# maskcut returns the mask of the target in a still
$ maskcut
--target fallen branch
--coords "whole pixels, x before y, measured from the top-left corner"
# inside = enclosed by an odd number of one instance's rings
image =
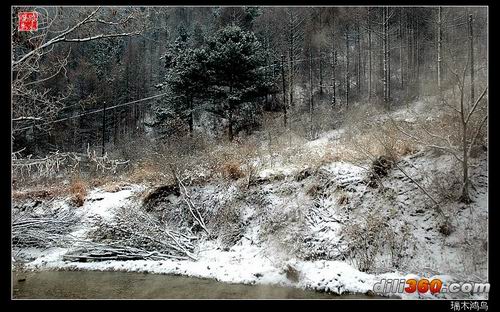
[[[185,186],[182,181],[178,176],[175,170],[171,164],[168,166],[170,166],[172,173],[179,187],[182,197],[183,200],[187,205],[190,213],[195,220],[203,229],[208,235],[210,235],[202,216],[200,212],[196,206],[193,203]]]
[[[411,181],[430,199],[432,200],[435,205],[434,204],[434,208],[446,219],[444,220],[448,220],[448,218],[444,213],[440,207],[438,202],[417,182],[404,171],[397,163],[398,162],[394,162],[394,165]]]

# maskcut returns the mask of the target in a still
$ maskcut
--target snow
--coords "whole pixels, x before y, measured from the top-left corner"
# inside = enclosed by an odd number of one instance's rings
[[[127,189],[121,190],[117,192],[112,193],[108,192],[98,189],[92,191],[88,196],[83,206],[80,210],[80,212],[83,216],[87,218],[91,216],[98,216],[106,220],[112,219],[114,214],[114,210],[118,208],[123,207],[125,204],[141,187],[137,186],[132,189]]]
[[[305,145],[309,150],[317,150],[323,148],[333,141],[340,139],[340,138],[345,131],[344,129],[334,129],[336,130],[331,130],[326,132],[319,138],[315,140],[307,142]]]
[[[473,255],[462,246],[471,220],[488,221],[487,177],[486,159],[476,159],[477,165],[471,172],[478,190],[474,195],[474,202],[468,210],[453,203],[445,204],[442,210],[452,212],[452,223],[457,227],[451,235],[445,236],[438,232],[439,226],[434,210],[429,208],[429,199],[398,170],[392,170],[384,179],[385,193],[368,188],[362,182],[367,174],[365,169],[347,162],[337,161],[321,166],[318,173],[297,182],[294,177],[306,167],[287,165],[277,158],[272,168],[262,168],[256,175],[266,182],[255,187],[251,196],[258,198],[259,204],[236,200],[242,191],[235,184],[225,185],[209,184],[199,188],[193,199],[199,198],[210,207],[232,202],[238,203],[242,221],[246,226],[242,238],[228,250],[221,247],[217,241],[202,239],[197,242],[195,253],[198,261],[178,260],[152,261],[148,260],[88,262],[65,262],[62,257],[71,248],[52,248],[44,250],[29,248],[20,250],[15,257],[28,259],[26,267],[32,269],[60,269],[143,272],[162,274],[175,274],[214,279],[227,283],[272,284],[304,288],[336,293],[367,293],[380,279],[421,278],[441,278],[445,284],[452,281],[487,280],[487,267],[474,273],[466,270],[466,265]],[[347,220],[361,220],[373,211],[389,220],[390,225],[398,229],[408,227],[411,236],[407,238],[400,237],[399,241],[407,241],[414,245],[405,247],[412,257],[398,269],[393,267],[388,254],[376,260],[376,269],[370,273],[362,272],[355,268],[351,260],[336,258],[349,243],[342,238],[343,223]],[[91,191],[82,207],[77,208],[82,220],[70,235],[83,239],[93,225],[93,219],[97,216],[111,221],[118,209],[136,201],[145,187],[140,185],[132,185],[113,193],[98,189]],[[405,157],[399,165],[418,181],[434,192],[431,182],[423,172],[452,172],[454,161],[451,155],[435,155],[428,150]],[[275,246],[289,241],[298,243],[296,229],[291,226],[270,237],[264,237],[266,222],[270,220],[285,220],[298,214],[306,216],[311,221],[301,228],[299,233],[309,240],[308,247],[313,255],[321,253],[323,258],[312,257],[308,260],[293,254],[281,252]],[[403,108],[392,113],[392,118],[414,122],[417,115],[429,111],[429,99],[422,99],[409,109]],[[304,143],[307,150],[321,152],[332,142],[340,139],[344,132],[342,128],[325,133],[316,140]],[[323,186],[322,178],[326,177],[333,186],[324,188],[325,196],[314,198],[307,194],[307,188],[316,183]],[[415,294],[392,294],[406,299],[425,298],[449,298],[448,295]],[[299,274],[298,282],[287,279],[286,268],[292,266]],[[71,209],[64,200],[57,200],[52,203],[53,209]],[[350,203],[342,205],[338,204],[339,196],[348,196]],[[482,299],[479,295],[460,294],[465,298]],[[342,186],[342,193],[337,190],[337,186]],[[379,115],[372,119],[387,117]]]
[[[306,261],[287,255],[280,257],[278,252],[269,249],[269,242],[260,237],[262,220],[260,216],[264,214],[269,218],[291,214],[299,207],[310,205],[311,200],[299,191],[293,200],[282,194],[285,189],[298,189],[298,184],[289,178],[262,185],[262,192],[267,195],[265,204],[257,210],[253,205],[241,206],[242,220],[248,224],[242,239],[228,250],[223,250],[216,241],[201,240],[195,251],[197,261],[178,260],[150,261],[145,260],[92,262],[84,263],[63,261],[63,255],[68,252],[68,248],[51,248],[46,250],[24,249],[19,254],[32,259],[26,264],[27,268],[38,270],[45,269],[58,269],[145,272],[161,274],[177,274],[205,278],[210,278],[229,283],[264,284],[273,284],[311,289],[341,294],[346,293],[365,293],[373,289],[373,285],[383,278],[389,279],[417,277],[432,277],[438,272],[445,272],[449,275],[439,275],[445,282],[458,279],[469,280],[470,276],[462,272],[462,259],[458,251],[463,240],[458,230],[442,240],[436,231],[437,225],[431,217],[432,211],[427,210],[419,214],[414,213],[425,199],[424,195],[410,183],[405,183],[396,171],[389,174],[386,187],[398,190],[395,200],[400,202],[400,224],[407,223],[412,227],[413,240],[419,252],[406,272],[393,271],[368,274],[361,272],[345,261],[323,259]],[[338,185],[351,185],[353,194],[362,194],[363,200],[353,203],[355,210],[339,209],[336,195],[318,200],[318,206],[322,207],[321,216],[303,232],[313,238],[312,248],[319,246],[336,246],[341,249],[343,243],[340,236],[341,224],[337,221],[363,215],[375,207],[381,207],[380,196],[364,192],[366,187],[359,183],[366,173],[362,168],[343,162],[334,162],[320,168]],[[70,235],[84,239],[95,216],[112,219],[117,209],[135,200],[144,188],[134,184],[127,189],[112,193],[98,189],[91,191],[84,205],[78,209],[83,221]],[[434,159],[420,155],[405,158],[407,171],[425,166],[438,170],[446,170],[452,162],[444,154]],[[215,196],[214,201],[228,201],[239,193],[235,186],[227,187],[223,193],[220,187],[207,186],[206,192]],[[474,204],[475,213],[487,217],[487,193],[480,193]],[[284,267],[291,264],[299,273],[299,280],[295,282],[287,279]],[[391,294],[405,298],[435,298],[435,295]],[[470,217],[468,209],[462,211],[455,217],[461,220]],[[63,202],[54,201],[55,209],[69,209]],[[434,242],[430,244],[425,237],[433,237]],[[433,229],[432,236],[428,231],[429,227]],[[277,174],[268,170],[266,174]],[[433,261],[428,261],[431,254]]]

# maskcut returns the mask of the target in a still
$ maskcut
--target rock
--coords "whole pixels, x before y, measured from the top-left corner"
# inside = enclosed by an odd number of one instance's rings
[[[371,297],[375,297],[377,295],[371,290],[369,290],[364,294]]]
[[[291,265],[289,264],[288,263],[285,269],[286,278],[293,282],[298,282],[299,280],[299,271]]]
[[[394,164],[394,160],[393,160],[389,157],[383,155],[378,157],[372,162],[371,169],[372,172],[370,176],[370,181],[369,186],[374,187],[376,187],[376,181],[378,178],[385,177],[393,166]]]
[[[302,181],[303,180],[312,175],[312,169],[308,167],[302,170],[295,176],[295,180],[298,182]]]
[[[449,221],[445,221],[447,222],[444,222],[440,225],[439,230],[440,233],[446,236],[450,235],[453,231],[454,230],[452,225]]]
[[[171,195],[173,195],[177,197],[180,196],[180,188],[176,185],[165,185],[157,188],[151,191],[144,199],[143,204],[146,210],[147,211],[151,211],[154,207],[158,205]]]

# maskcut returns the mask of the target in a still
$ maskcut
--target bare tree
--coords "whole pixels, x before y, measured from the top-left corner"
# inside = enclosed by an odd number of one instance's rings
[[[287,8],[285,12],[287,17],[286,32],[287,41],[288,49],[289,73],[288,84],[289,98],[288,102],[291,107],[294,106],[294,100],[293,98],[296,69],[297,65],[296,64],[297,57],[301,52],[301,42],[303,38],[303,30],[304,18],[301,12],[301,10],[297,10],[297,8]]]
[[[372,90],[372,25],[372,21],[371,17],[372,11],[370,7],[368,10],[368,49],[369,57],[368,55],[369,61],[369,65],[368,86],[368,97],[369,101],[371,100]]]
[[[389,65],[388,54],[389,56],[388,39],[388,29],[389,11],[389,7],[384,7],[382,16],[383,32],[383,85],[384,101],[388,106],[389,98]]]
[[[443,98],[444,107],[449,108],[459,118],[459,126],[453,130],[453,134],[459,134],[458,145],[454,144],[451,138],[451,134],[445,135],[441,135],[437,133],[433,133],[423,125],[421,131],[421,135],[412,134],[405,130],[395,124],[399,131],[421,145],[440,150],[450,154],[461,164],[462,170],[462,186],[460,200],[465,203],[470,203],[471,199],[469,191],[471,184],[469,174],[470,162],[469,162],[471,151],[476,144],[479,137],[488,118],[486,108],[488,102],[483,100],[487,93],[488,86],[485,86],[479,97],[472,101],[465,100],[465,79],[468,66],[468,62],[463,68],[460,73],[449,65],[448,68],[453,75],[457,86],[459,90],[458,100],[454,99],[452,103]],[[429,143],[437,141],[439,143]]]
[[[335,11],[330,9],[331,17],[330,21],[331,51],[330,55],[331,75],[331,103],[332,107],[336,105],[337,100],[336,95],[336,72],[337,58],[337,54],[335,42],[337,29],[335,24],[336,20]]]
[[[441,96],[442,86],[442,76],[441,78],[442,72],[442,8],[438,7],[437,28],[437,75],[438,91]]]
[[[469,42],[470,48],[469,46],[470,54],[470,94],[471,102],[473,102],[475,97],[474,92],[474,59],[473,28],[473,18],[472,14],[470,14],[468,19],[469,37]]]
[[[346,49],[346,55],[345,68],[346,66],[345,73],[345,90],[346,108],[348,108],[349,104],[350,81],[350,76],[349,65],[350,61],[349,52],[350,47],[349,46],[349,28],[347,25],[344,33]]]
[[[475,144],[483,126],[486,122],[488,117],[487,113],[485,112],[479,122],[474,125],[471,124],[473,115],[478,111],[483,99],[487,92],[488,88],[487,85],[477,99],[470,99],[469,103],[466,104],[464,98],[465,94],[465,77],[468,64],[465,64],[461,77],[453,68],[449,68],[456,80],[457,85],[460,91],[459,108],[452,108],[460,115],[462,139],[461,150],[462,157],[455,156],[462,162],[463,176],[461,198],[462,201],[467,203],[471,201],[469,193],[470,180],[469,177],[469,159],[471,150]]]
[[[402,24],[403,8],[400,8],[399,13],[399,23],[398,34],[400,42],[399,47],[399,55],[400,79],[401,89],[405,88],[404,87],[404,83],[403,76],[404,78],[403,67],[403,41]]]
[[[50,81],[60,75],[66,75],[68,61],[71,51],[71,47],[64,46],[60,48],[56,47],[62,43],[79,43],[108,38],[131,36],[139,34],[141,30],[134,21],[142,14],[139,9],[121,10],[119,15],[115,9],[109,8],[103,9],[99,7],[89,9],[67,10],[58,7],[50,8],[39,7],[35,9],[39,14],[39,30],[35,33],[23,38],[13,32],[13,51],[12,68],[13,74],[12,89],[14,133],[24,128],[27,123],[31,124],[36,123],[48,128],[50,123],[57,117],[58,113],[65,105],[64,101],[72,91],[72,85],[67,85],[65,93],[55,94],[54,90],[47,86]],[[68,24],[67,20],[77,20],[76,22]],[[67,18],[68,15],[75,18]],[[85,16],[78,20],[81,15]]]
[[[331,102],[332,106],[334,106],[336,103],[336,75],[337,55],[337,51],[333,50],[332,49],[331,56],[331,69],[332,67],[331,76],[331,91],[332,89]]]
[[[281,68],[282,84],[283,102],[282,106],[283,104],[284,122],[284,127],[287,127],[287,107],[288,105],[286,99],[286,91],[285,72],[284,66],[285,62],[285,56],[283,55],[281,55]]]

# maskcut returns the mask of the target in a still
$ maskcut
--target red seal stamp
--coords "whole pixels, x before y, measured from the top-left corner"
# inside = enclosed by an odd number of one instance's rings
[[[36,12],[19,12],[19,24],[18,31],[37,31],[38,29],[38,13]]]

